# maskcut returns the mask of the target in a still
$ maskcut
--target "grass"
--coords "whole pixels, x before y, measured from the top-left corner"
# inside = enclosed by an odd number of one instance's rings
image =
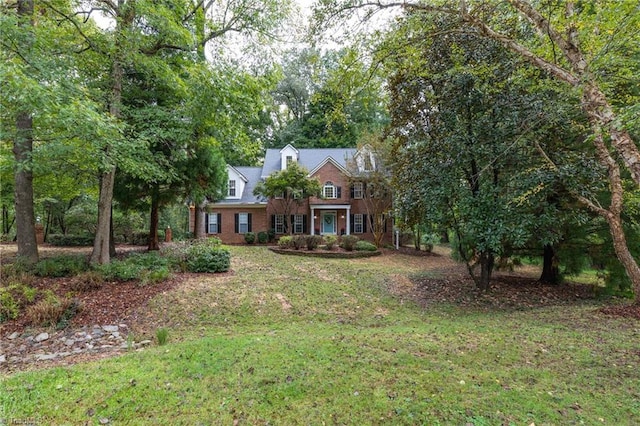
[[[279,256],[259,247],[233,247],[233,275],[189,282],[180,290],[156,298],[149,310],[172,334],[172,342],[109,360],[4,376],[0,384],[0,418],[6,423],[21,419],[35,419],[42,424],[156,424],[160,425],[235,424],[381,424],[478,425],[640,424],[640,358],[637,346],[640,322],[601,316],[593,305],[484,313],[446,305],[425,311],[399,295],[390,295],[388,283],[396,276],[425,273],[430,261],[402,256],[352,260],[314,259]]]

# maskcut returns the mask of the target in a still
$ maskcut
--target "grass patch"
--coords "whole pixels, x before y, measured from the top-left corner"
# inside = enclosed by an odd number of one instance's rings
[[[639,322],[602,316],[590,305],[483,313],[446,305],[425,310],[391,296],[386,289],[392,274],[420,274],[424,268],[402,256],[344,260],[283,257],[260,247],[231,247],[233,275],[193,279],[177,291],[155,298],[150,312],[162,318],[172,335],[171,343],[99,362],[18,374],[2,377],[0,403],[5,419],[35,418],[41,424],[78,424],[106,420],[114,424],[339,424],[538,424],[636,424],[640,422],[640,363],[637,348]]]

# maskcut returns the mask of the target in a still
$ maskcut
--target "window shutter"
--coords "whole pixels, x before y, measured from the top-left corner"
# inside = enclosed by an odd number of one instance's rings
[[[239,233],[239,214],[237,213],[235,213],[234,216],[235,221],[234,226],[235,233]]]
[[[248,213],[247,215],[248,221],[248,232],[252,232],[252,213]]]
[[[386,217],[383,216],[384,230],[385,234],[387,231],[387,225],[388,221]]]
[[[350,214],[350,233],[353,234],[354,232],[354,214]]]
[[[308,233],[307,226],[307,214],[303,215],[303,233],[306,234]]]
[[[209,232],[209,214],[207,213],[205,213],[204,230],[205,234],[208,234]]]
[[[290,219],[291,229],[292,233],[295,233],[295,215],[290,215]]]
[[[273,229],[275,233],[275,215],[273,213],[271,216],[271,229]]]
[[[340,199],[341,197],[342,199],[341,191],[341,187],[339,186],[337,187],[336,188],[337,194],[336,198]]]
[[[222,215],[223,214],[219,213],[217,215],[217,231],[218,233],[222,233],[222,224],[221,219]]]
[[[350,198],[353,199],[354,197],[354,184],[350,184]]]

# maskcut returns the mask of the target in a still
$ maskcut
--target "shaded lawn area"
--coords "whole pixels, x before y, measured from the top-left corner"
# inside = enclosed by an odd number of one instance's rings
[[[450,280],[453,266],[447,259],[384,254],[378,258],[351,260],[288,258],[261,248],[233,247],[233,274],[222,277],[192,277],[172,291],[156,296],[140,314],[136,332],[152,334],[157,327],[169,328],[169,344],[102,361],[4,376],[0,384],[0,417],[6,421],[33,418],[43,424],[381,424],[640,424],[640,321],[602,315],[596,302],[588,301],[497,309],[448,303],[423,303],[418,280]]]

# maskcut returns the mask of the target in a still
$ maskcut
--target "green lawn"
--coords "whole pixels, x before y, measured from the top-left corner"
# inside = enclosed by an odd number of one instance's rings
[[[38,424],[164,424],[168,425],[251,424],[291,425],[354,424],[497,425],[640,424],[640,321],[606,317],[598,313],[596,305],[566,306],[517,311],[481,312],[446,305],[424,310],[408,299],[389,293],[389,284],[400,277],[430,269],[429,258],[417,259],[398,255],[356,260],[316,259],[280,256],[258,247],[232,247],[234,275],[192,280],[173,292],[156,298],[148,309],[158,325],[169,329],[169,344],[94,363],[17,374],[2,378],[0,389],[0,425],[32,418]]]

